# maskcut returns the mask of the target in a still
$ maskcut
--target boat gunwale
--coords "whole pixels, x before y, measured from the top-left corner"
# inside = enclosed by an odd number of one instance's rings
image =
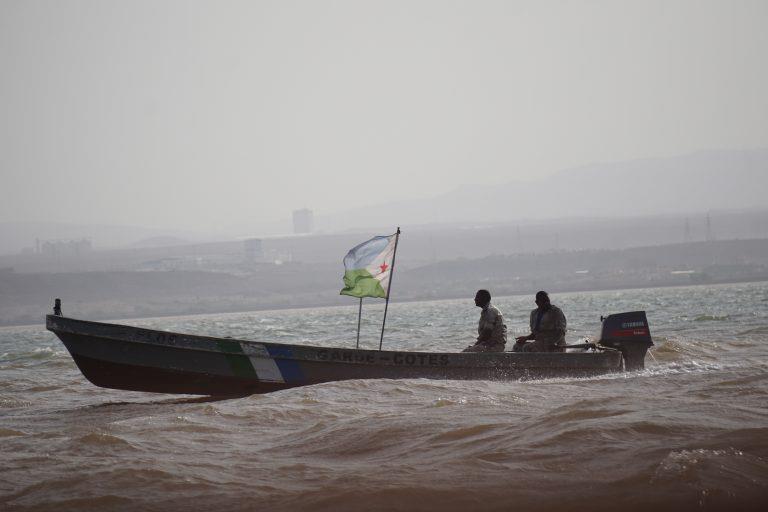
[[[391,359],[398,355],[405,354],[420,357],[448,356],[461,366],[494,366],[505,363],[517,363],[528,368],[545,367],[571,368],[573,366],[552,364],[562,361],[591,360],[591,367],[599,360],[609,360],[617,356],[607,351],[574,352],[570,353],[554,352],[433,352],[398,350],[382,350],[324,346],[320,345],[302,345],[197,335],[152,329],[142,327],[86,320],[48,314],[46,318],[46,328],[56,334],[60,332],[77,336],[85,336],[119,342],[136,343],[178,350],[203,352],[217,354],[235,354],[252,355],[243,350],[242,344],[251,347],[275,346],[284,354],[271,354],[266,357],[274,359],[298,360],[310,362],[327,362],[316,357],[309,357],[304,351],[339,351],[366,356],[355,360],[331,360],[335,363],[368,365],[373,364],[386,364],[382,359]],[[240,350],[230,352],[221,346],[222,342],[237,344]],[[146,333],[150,336],[162,336],[162,339],[140,339],[139,333]],[[188,345],[185,341],[209,344],[209,347]],[[375,356],[375,362],[367,361],[367,356]],[[119,332],[97,332],[105,329]],[[598,365],[607,368],[612,366]],[[85,329],[77,329],[81,325]]]

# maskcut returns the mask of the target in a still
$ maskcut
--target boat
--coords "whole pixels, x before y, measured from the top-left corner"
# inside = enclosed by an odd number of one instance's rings
[[[54,313],[46,316],[46,327],[61,340],[84,376],[96,386],[121,390],[217,396],[244,396],[328,382],[355,379],[523,380],[558,377],[587,377],[602,374],[643,369],[646,351],[653,344],[645,312],[639,311],[615,314],[602,318],[602,333],[599,341],[568,346],[568,351],[547,353],[523,352],[475,353],[372,350],[287,344],[213,337],[154,330],[137,327],[83,320],[62,316],[59,302]]]

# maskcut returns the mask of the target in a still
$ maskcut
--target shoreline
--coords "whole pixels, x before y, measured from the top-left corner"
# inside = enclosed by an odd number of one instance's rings
[[[273,307],[238,309],[229,309],[223,308],[200,311],[193,311],[143,316],[127,315],[101,315],[89,316],[83,319],[98,321],[110,321],[183,317],[224,314],[238,314],[256,312],[283,311],[343,307],[353,307],[355,304],[343,304],[335,303],[331,304],[327,303],[306,303],[283,307]],[[613,291],[626,291],[665,288],[680,288],[714,286],[737,284],[768,283],[768,278],[762,278],[754,279],[746,278],[744,279],[732,279],[702,283],[672,283],[643,286],[628,284],[595,288],[584,287],[562,288],[552,288],[546,291],[552,294],[602,292]],[[446,300],[454,300],[469,297],[469,294],[456,294],[437,297],[415,297],[391,301],[391,303],[404,304],[418,302],[430,302]],[[8,329],[41,326],[48,311],[41,313],[41,323],[24,323],[18,324],[10,323],[6,324],[0,322],[0,329]],[[531,291],[527,290],[518,292],[494,294],[494,298],[516,297],[534,294],[536,290]],[[371,307],[384,307],[384,302],[368,306]],[[66,302],[63,308],[66,312]]]

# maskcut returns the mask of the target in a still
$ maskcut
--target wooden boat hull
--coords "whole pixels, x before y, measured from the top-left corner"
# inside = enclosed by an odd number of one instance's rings
[[[327,382],[354,379],[401,379],[418,378],[464,380],[511,380],[556,377],[582,377],[622,371],[622,357],[619,351],[571,353],[451,353],[383,351],[292,345],[189,335],[47,315],[46,326],[60,338],[85,377],[95,385],[115,389],[167,393],[213,395],[247,395]]]

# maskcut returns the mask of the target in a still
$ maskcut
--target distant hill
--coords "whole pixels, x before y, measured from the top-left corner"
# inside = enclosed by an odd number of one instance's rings
[[[131,244],[131,247],[138,248],[168,247],[179,246],[191,244],[189,240],[182,238],[171,236],[157,236],[155,237],[145,238]]]
[[[449,193],[421,199],[374,205],[337,214],[317,217],[316,223],[319,228],[333,230],[409,224],[502,222],[581,217],[619,217],[680,214],[713,210],[735,210],[764,209],[768,204],[768,149],[738,151],[704,151],[688,155],[669,158],[653,158],[621,162],[601,163],[565,170],[532,182],[510,182],[503,184],[477,184],[462,186]]]
[[[355,302],[339,294],[342,273],[341,261],[309,263],[258,264],[234,273],[218,271],[183,270],[20,273],[0,268],[0,326],[39,323],[43,313],[49,311],[54,297],[63,298],[65,314],[91,319],[106,319],[338,305],[352,306]],[[556,293],[570,291],[756,281],[768,280],[768,239],[694,242],[613,250],[554,251],[543,253],[498,254],[479,258],[464,258],[398,267],[393,298],[398,302],[463,297],[470,308],[471,298],[480,286],[489,288],[495,296],[532,294],[541,289]]]
[[[181,230],[112,225],[87,224],[69,224],[53,222],[5,222],[0,224],[0,255],[18,253],[24,249],[32,250],[36,244],[36,239],[45,240],[77,239],[86,238],[91,240],[94,248],[143,247],[156,247],[194,242],[214,241],[222,238],[202,233],[197,233]],[[168,242],[172,240],[177,240],[172,244]]]
[[[377,204],[327,215],[316,212],[315,223],[318,233],[364,232],[389,232],[397,225],[410,228],[431,226],[472,228],[491,224],[532,225],[557,219],[562,224],[577,221],[603,220],[696,215],[700,217],[703,212],[766,210],[768,206],[768,149],[736,151],[705,151],[683,156],[594,164],[565,170],[533,181],[466,185],[444,194],[430,196],[429,190],[424,190],[422,199]],[[59,239],[90,238],[95,249],[162,247],[239,238],[291,233],[291,222],[286,219],[278,222],[223,226],[217,235],[170,229],[157,229],[131,226],[77,225],[54,223],[0,223],[0,255],[20,252],[24,248],[34,248],[35,239]],[[538,227],[536,235],[565,238],[573,229],[546,229]],[[763,236],[764,229],[757,225],[749,227],[747,236]],[[718,236],[745,236],[732,230]],[[658,242],[648,239],[641,243],[667,242],[668,238]],[[590,247],[585,241],[574,247]],[[534,249],[528,236],[527,249]],[[579,239],[587,240],[583,232]]]

